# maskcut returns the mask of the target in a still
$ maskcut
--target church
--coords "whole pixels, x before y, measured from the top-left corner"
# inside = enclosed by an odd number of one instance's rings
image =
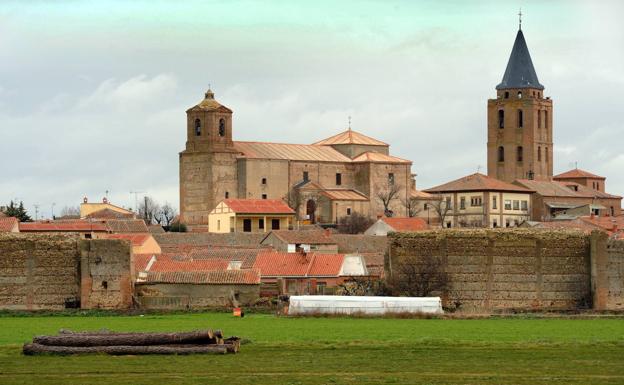
[[[297,217],[310,223],[330,224],[336,223],[343,217],[357,213],[370,217],[381,215],[407,216],[406,202],[414,191],[414,176],[411,172],[412,161],[390,155],[389,144],[350,129],[312,144],[293,144],[239,141],[233,140],[233,111],[216,100],[213,92],[209,89],[200,103],[187,110],[187,135],[186,148],[179,154],[180,196],[180,221],[188,226],[190,231],[207,231],[209,213],[224,199],[283,199],[296,213]]]

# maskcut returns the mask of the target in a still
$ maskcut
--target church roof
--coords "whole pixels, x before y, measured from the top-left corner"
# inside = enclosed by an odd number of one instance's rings
[[[384,163],[412,163],[411,161],[397,157],[376,152],[366,152],[359,155],[353,159],[353,162],[358,162],[363,163],[361,162]]]
[[[240,152],[242,157],[254,159],[279,159],[290,160],[313,161],[340,162],[351,162],[351,159],[342,154],[331,147],[327,146],[323,146],[296,144],[270,143],[268,142],[252,142],[234,141],[234,147]]]
[[[485,175],[480,173],[475,173],[435,187],[425,190],[426,192],[433,193],[453,192],[464,191],[504,191],[530,193],[534,191],[527,188],[502,181]]]
[[[327,145],[350,144],[372,145],[381,146],[388,146],[388,144],[373,138],[369,137],[365,135],[349,129],[348,130],[315,143],[313,145]]]
[[[198,104],[190,108],[187,112],[192,110],[213,111],[220,109],[227,112],[232,112],[230,109],[224,106],[217,101],[216,101],[214,97],[214,93],[209,89],[205,94],[205,98]]]
[[[554,179],[575,179],[582,178],[601,179],[605,179],[607,178],[576,168],[578,169],[573,169],[563,173],[557,175],[552,178]]]
[[[544,86],[540,84],[535,70],[530,55],[522,30],[519,30],[517,34],[507,66],[501,83],[496,86],[497,90],[503,89],[520,88],[534,88],[542,90]]]

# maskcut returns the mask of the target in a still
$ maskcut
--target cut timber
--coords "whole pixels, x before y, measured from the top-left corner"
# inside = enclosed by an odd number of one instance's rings
[[[216,344],[218,340],[210,329],[203,331],[199,331],[176,333],[141,333],[117,334],[113,333],[97,334],[65,334],[57,336],[38,336],[33,339],[33,343],[51,346],[82,347],[123,345],[132,346],[159,345],[192,343],[197,344]]]
[[[225,354],[229,351],[226,345],[189,345],[175,346],[163,345],[141,346],[87,346],[53,346],[34,343],[30,343],[23,346],[23,353],[27,355],[50,354],[65,355],[95,353],[102,353],[112,355],[139,355],[162,354],[176,354],[180,355],[191,354]]]
[[[226,345],[228,353],[237,353],[240,349],[240,338],[236,337],[231,337],[224,340],[223,341],[225,347]]]

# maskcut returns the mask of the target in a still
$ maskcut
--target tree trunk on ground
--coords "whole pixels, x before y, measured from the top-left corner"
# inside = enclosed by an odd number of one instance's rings
[[[93,353],[103,353],[113,355],[137,355],[160,354],[226,354],[228,351],[228,345],[179,345],[175,346],[167,345],[137,346],[130,346],[126,345],[118,346],[52,346],[35,343],[24,344],[23,351],[24,355],[53,354],[64,355]]]
[[[155,345],[178,344],[190,343],[199,344],[216,344],[221,338],[216,337],[212,330],[206,330],[204,331],[198,331],[178,333],[122,333],[118,334],[108,333],[84,334],[80,333],[72,334],[65,334],[57,336],[38,336],[33,339],[34,343],[43,345],[56,346],[78,347],[128,345],[133,346]]]

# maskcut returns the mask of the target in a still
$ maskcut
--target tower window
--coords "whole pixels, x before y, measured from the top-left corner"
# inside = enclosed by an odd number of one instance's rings
[[[509,93],[507,90],[504,94],[505,99],[508,99],[509,97]]]
[[[545,158],[545,162],[547,163],[549,162],[549,158],[548,147],[545,147],[545,152],[544,154]]]
[[[522,128],[523,126],[523,112],[522,110],[518,110],[518,128]]]
[[[262,185],[266,185],[267,183],[267,178],[263,178],[262,177],[261,182]]]
[[[546,109],[544,112],[544,128],[548,129],[548,112]]]
[[[518,146],[517,149],[517,160],[518,162],[522,162],[523,160],[523,148],[522,146]]]
[[[334,183],[338,186],[340,186],[342,181],[342,177],[341,173],[336,173],[335,178],[336,176],[336,183]]]
[[[505,147],[502,146],[498,147],[498,161],[500,162],[504,162],[505,159],[504,148]]]
[[[195,135],[197,136],[201,136],[201,123],[200,119],[195,119]]]
[[[538,129],[541,129],[542,125],[542,115],[541,110],[538,110],[537,121],[538,125]]]
[[[223,137],[224,135],[225,137],[225,119],[221,118],[219,121],[219,136]]]
[[[304,181],[308,181],[309,180],[309,176],[308,171],[303,171],[303,179]]]
[[[499,110],[498,113],[498,127],[502,129],[503,127],[504,129],[504,110]]]
[[[226,191],[225,194],[225,199],[228,199],[229,197],[229,192]]]
[[[520,99],[522,98],[522,91],[518,91],[517,98]]]
[[[265,200],[268,198],[267,194],[262,194],[262,199]]]
[[[541,146],[538,146],[537,157],[538,162],[541,161],[542,155],[541,156],[542,151],[541,150]]]
[[[394,173],[389,173],[388,176],[388,181],[389,185],[394,185],[395,182]]]

